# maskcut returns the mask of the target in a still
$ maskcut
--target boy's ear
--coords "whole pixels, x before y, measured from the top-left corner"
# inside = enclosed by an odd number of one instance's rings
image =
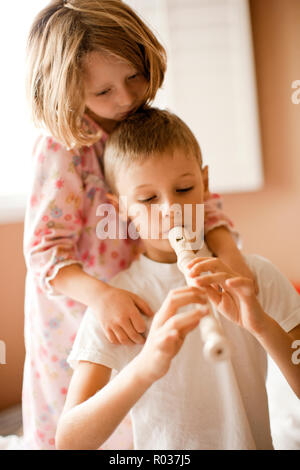
[[[106,197],[108,201],[112,204],[116,211],[120,216],[120,218],[126,222],[128,219],[127,211],[124,209],[120,203],[119,197],[117,195],[110,193],[106,193]]]
[[[209,184],[208,166],[205,166],[202,170],[202,177],[204,188],[204,199],[208,199],[210,197]]]
[[[109,202],[114,206],[116,210],[119,210],[119,201],[116,195],[115,195],[111,193],[106,193],[106,197]]]

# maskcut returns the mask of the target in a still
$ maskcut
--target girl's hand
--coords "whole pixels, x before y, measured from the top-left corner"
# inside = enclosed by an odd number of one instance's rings
[[[144,344],[145,340],[143,334],[146,329],[146,325],[142,315],[152,316],[154,314],[145,301],[133,293],[122,289],[107,286],[105,290],[100,292],[89,305],[99,321],[106,337],[111,343],[116,344],[130,345],[135,344]]]
[[[255,286],[253,280],[245,277],[242,277],[223,262],[217,258],[197,258],[187,265],[192,278],[196,278],[197,285],[205,288],[209,298],[219,312],[232,321],[243,327],[253,334],[260,332],[263,327],[266,316],[256,297]],[[202,275],[200,273],[207,273]]]
[[[208,313],[207,304],[208,299],[205,290],[197,287],[186,287],[178,289],[171,290],[153,320],[145,345],[137,358],[141,373],[145,380],[151,384],[166,374],[173,358],[179,351],[188,332],[192,331],[199,323],[200,319]],[[199,309],[176,314],[177,310],[181,307],[194,303],[199,303]]]

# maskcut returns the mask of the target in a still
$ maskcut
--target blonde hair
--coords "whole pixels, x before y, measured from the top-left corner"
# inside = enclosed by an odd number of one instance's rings
[[[95,51],[112,54],[134,65],[148,80],[148,87],[145,98],[145,103],[150,103],[154,98],[158,89],[162,85],[166,68],[166,52],[150,30],[131,8],[120,0],[72,0],[68,2],[54,0],[38,14],[30,30],[27,48],[28,53],[26,87],[33,120],[36,125],[45,127],[60,142],[67,147],[79,147],[95,143],[100,137],[99,133],[92,133],[81,124],[85,109],[83,79],[83,59],[87,53]]]
[[[116,186],[116,176],[123,165],[128,168],[132,164],[143,164],[148,158],[160,158],[167,153],[171,154],[177,149],[182,149],[186,157],[196,158],[202,168],[202,159],[201,150],[198,142],[191,130],[179,117],[167,110],[163,110],[156,108],[145,107],[118,124],[107,140],[104,153],[104,167],[105,179],[113,193],[118,194]]]

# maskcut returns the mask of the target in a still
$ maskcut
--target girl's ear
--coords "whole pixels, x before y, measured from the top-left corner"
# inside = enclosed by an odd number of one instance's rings
[[[116,211],[119,215],[122,220],[126,222],[128,219],[127,209],[122,206],[122,204],[120,204],[120,200],[118,196],[114,194],[110,193],[106,193],[106,197],[108,201],[112,204]]]
[[[202,170],[202,177],[204,188],[204,199],[209,199],[210,195],[209,186],[209,179],[208,170],[208,166],[205,166]]]

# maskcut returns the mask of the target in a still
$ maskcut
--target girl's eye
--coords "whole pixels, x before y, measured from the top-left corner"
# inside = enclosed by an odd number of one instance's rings
[[[103,96],[109,93],[110,90],[108,89],[109,90],[105,90],[102,92],[97,93],[96,96]]]
[[[175,191],[180,192],[187,192],[193,189],[193,187],[188,187],[186,188],[178,189]]]
[[[136,73],[134,74],[127,78],[130,79],[128,80],[134,79],[140,74],[138,73]]]

